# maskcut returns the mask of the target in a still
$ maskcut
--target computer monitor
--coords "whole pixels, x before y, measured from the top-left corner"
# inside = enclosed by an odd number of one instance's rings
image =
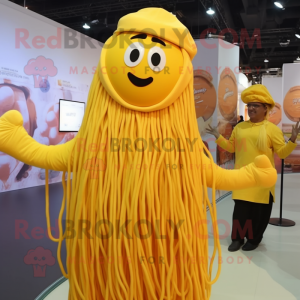
[[[84,114],[85,108],[85,103],[83,102],[74,101],[62,99],[60,99],[59,102],[59,132],[78,132],[81,126]]]

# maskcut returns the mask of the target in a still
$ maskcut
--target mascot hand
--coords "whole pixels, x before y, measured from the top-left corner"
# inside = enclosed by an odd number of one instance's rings
[[[16,110],[9,110],[5,114],[4,113],[0,119],[1,124],[7,122],[8,124],[6,125],[15,126],[22,126],[23,124],[23,118],[20,112]]]
[[[11,129],[15,126],[22,126],[23,124],[23,118],[20,112],[16,110],[9,110],[1,116],[0,121],[1,127],[1,131],[3,130],[2,126],[8,126],[7,129],[11,128]]]
[[[260,155],[255,158],[254,163],[253,163],[245,167],[247,168],[248,166],[250,170],[256,181],[258,185],[267,188],[269,188],[275,185],[277,180],[277,172],[275,168],[272,165],[269,159],[266,155]]]
[[[18,138],[16,134],[16,132],[23,124],[23,118],[20,112],[16,110],[10,110],[3,114],[0,119],[0,151],[2,151],[9,154],[9,149],[12,147],[16,147],[18,144]]]
[[[40,143],[30,136],[24,128],[23,125],[23,117],[18,111],[14,110],[8,111],[0,117],[0,152],[4,152],[20,161],[21,161],[29,165],[44,169],[48,169],[58,171],[68,171],[68,161],[75,143],[75,139],[72,140],[64,144],[56,146],[47,146]]]

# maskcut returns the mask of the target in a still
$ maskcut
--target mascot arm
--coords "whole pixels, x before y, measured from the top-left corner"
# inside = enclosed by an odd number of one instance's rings
[[[53,146],[49,146],[43,145],[35,141],[27,132],[24,128],[22,115],[17,110],[12,110],[5,113],[0,119],[0,150],[29,165],[45,169],[60,171],[67,171],[68,163],[68,159],[71,154],[75,141],[74,139],[64,144]]]
[[[210,166],[212,167],[205,168],[206,172],[206,180],[208,188],[213,186],[213,170],[215,173],[216,182],[215,187],[217,189],[230,191],[232,190],[236,190],[254,187],[259,187],[270,188],[276,184],[277,176],[277,171],[272,165],[270,161],[267,156],[263,155],[257,156],[254,161],[254,162],[240,169],[231,170],[227,170],[220,167],[215,164],[211,165],[211,161],[203,153],[203,158],[205,166]]]

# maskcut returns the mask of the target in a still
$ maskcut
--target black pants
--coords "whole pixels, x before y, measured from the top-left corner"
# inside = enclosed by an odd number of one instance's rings
[[[254,245],[258,245],[261,241],[264,233],[268,225],[271,214],[273,203],[273,197],[270,192],[269,204],[264,204],[256,203],[240,200],[235,200],[235,205],[233,215],[233,220],[232,233],[231,235],[232,241],[237,241],[244,242],[245,237],[250,243]]]

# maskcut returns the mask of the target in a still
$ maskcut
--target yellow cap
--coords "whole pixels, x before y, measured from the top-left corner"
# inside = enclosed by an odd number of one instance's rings
[[[126,15],[119,20],[117,29],[113,34],[118,34],[122,32],[135,32],[144,33],[152,35],[159,37],[176,45],[181,48],[185,49],[189,55],[191,60],[193,59],[197,52],[197,48],[195,43],[188,29],[178,20],[176,16],[169,12],[161,8],[147,8],[139,10],[138,12]]]
[[[275,106],[275,102],[268,90],[265,86],[260,84],[256,84],[256,85],[251,86],[243,91],[241,95],[241,98],[244,103],[257,102],[261,103],[268,104],[273,108]]]

